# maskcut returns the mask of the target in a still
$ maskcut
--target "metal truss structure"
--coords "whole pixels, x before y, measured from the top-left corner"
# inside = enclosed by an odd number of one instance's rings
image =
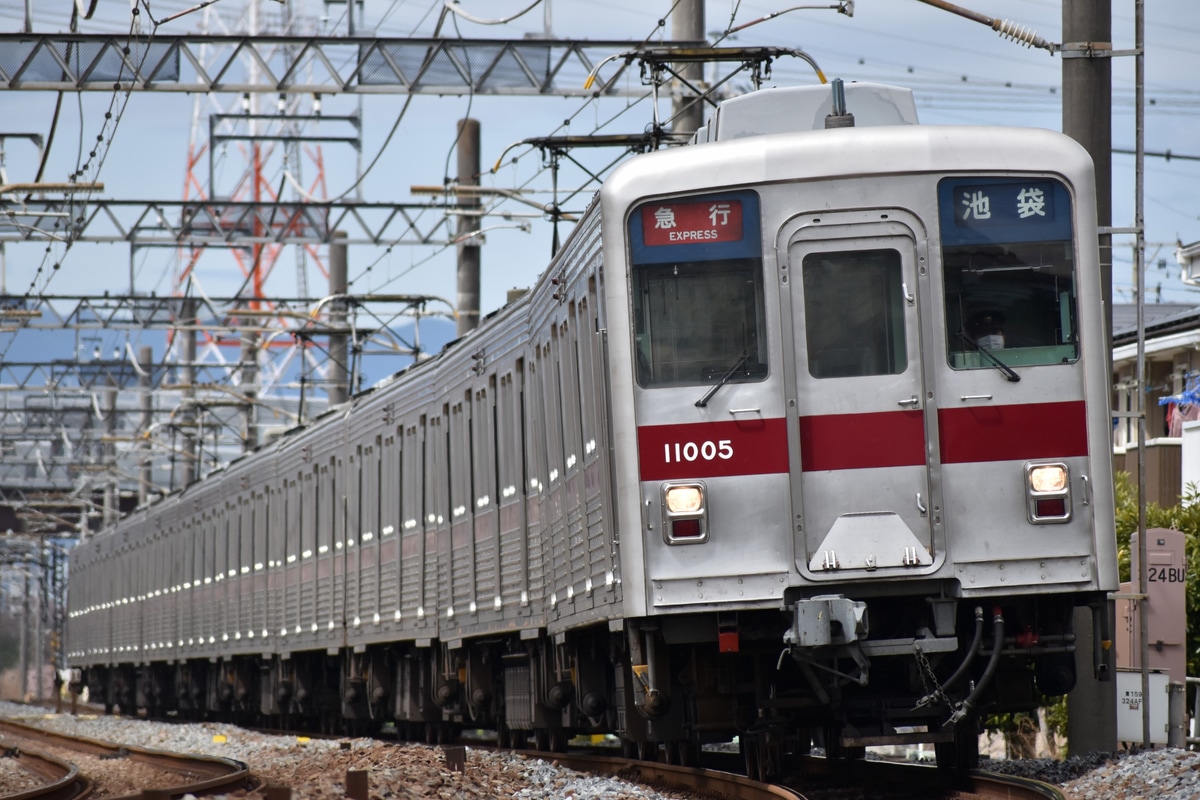
[[[493,95],[589,97],[597,93],[623,97],[622,67],[598,87],[584,88],[597,63],[613,54],[634,51],[642,44],[629,41],[496,40],[256,35],[139,36],[102,34],[0,34],[0,90],[53,91],[145,91],[193,93],[232,92],[240,93]],[[702,46],[704,42],[671,42],[678,46]]]
[[[85,191],[0,187],[0,244],[103,242],[178,249],[180,265],[167,298],[136,293],[132,271],[125,296],[0,296],[0,525],[34,533],[87,532],[226,463],[276,433],[311,418],[344,391],[362,388],[362,365],[368,356],[399,356],[398,367],[424,357],[418,323],[428,316],[454,317],[455,309],[438,298],[401,295],[356,297],[337,288],[327,267],[335,245],[446,246],[456,241],[450,219],[463,208],[453,186],[426,203],[369,202],[359,198],[323,199],[322,144],[361,146],[361,117],[319,115],[320,95],[414,94],[591,97],[657,96],[670,83],[686,103],[711,103],[713,93],[739,71],[749,71],[755,85],[778,57],[806,55],[783,48],[709,48],[698,42],[559,41],[545,40],[393,39],[353,36],[0,34],[0,90],[86,92],[192,92],[218,107],[201,127],[199,101],[194,115],[184,200],[109,200]],[[611,147],[623,152],[651,149],[681,138],[657,112],[650,131],[636,136],[546,137],[522,142],[541,150],[553,179],[552,202],[543,205],[512,194],[556,223],[571,216],[562,211],[558,185],[558,164],[568,160],[597,182],[608,167],[592,171],[569,155],[575,147]],[[334,295],[318,301],[300,273],[295,290],[309,297],[276,297],[265,282],[284,246],[295,246],[329,278]],[[191,278],[198,260],[212,249],[232,256],[247,282],[239,297],[202,297]],[[203,176],[202,159],[232,141],[248,158],[231,185],[216,186],[211,165]],[[689,82],[675,63],[732,62],[730,75],[709,86]],[[28,337],[53,330],[73,337],[68,358],[46,359]],[[308,135],[302,122],[316,118],[352,128],[347,135]],[[272,158],[297,191],[290,200],[264,177]],[[259,97],[278,94],[278,114],[259,113]],[[312,158],[317,175],[300,176],[301,150]]]
[[[17,688],[22,696],[29,694],[40,696],[52,686],[43,665],[64,663],[62,654],[66,612],[67,565],[66,550],[61,544],[43,536],[2,536],[0,540],[0,644],[11,657],[18,674]]]
[[[352,387],[362,389],[363,360],[390,355],[397,369],[428,356],[419,336],[421,319],[454,316],[450,303],[433,297],[401,295],[341,295],[316,305],[306,298],[274,298],[269,306],[254,307],[243,298],[58,296],[33,299],[0,297],[0,341],[10,353],[28,350],[29,337],[60,331],[74,338],[75,360],[5,360],[0,366],[0,509],[5,509],[0,524],[30,532],[88,531],[111,521],[147,499],[181,487],[185,475],[199,477],[236,457],[246,449],[323,412],[330,378],[330,337],[343,336],[349,361],[345,372]],[[224,331],[225,339],[214,338],[212,331]]]
[[[17,197],[3,205],[4,214],[0,216],[0,242],[42,241],[56,238],[75,242],[128,243],[132,246],[244,247],[257,244],[330,244],[335,231],[345,233],[345,243],[390,246],[447,244],[455,235],[445,215],[446,205],[438,203],[403,204],[359,201],[349,199],[327,202],[300,202],[284,200],[118,200],[102,198]]]

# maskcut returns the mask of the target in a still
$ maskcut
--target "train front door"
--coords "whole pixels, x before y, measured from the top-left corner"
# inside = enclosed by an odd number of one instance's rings
[[[810,214],[795,218],[782,231],[778,242],[785,325],[792,355],[788,359],[798,424],[790,434],[798,570],[814,579],[841,577],[850,572],[899,569],[929,572],[942,560],[935,545],[941,514],[929,459],[937,448],[927,446],[929,427],[936,445],[936,424],[929,424],[922,361],[921,289],[928,281],[924,240],[915,218],[899,210]]]

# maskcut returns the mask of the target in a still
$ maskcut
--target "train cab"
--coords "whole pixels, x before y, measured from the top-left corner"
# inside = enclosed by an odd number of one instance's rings
[[[1062,694],[1074,683],[1072,613],[1075,605],[1098,604],[1115,583],[1106,375],[1090,158],[1075,142],[1046,130],[920,126],[906,89],[853,84],[844,110],[828,87],[765,91],[721,108],[704,144],[633,160],[618,170],[603,190],[610,277],[610,336],[614,362],[628,352],[630,382],[613,381],[615,428],[636,430],[636,447],[616,455],[623,531],[639,531],[641,548],[625,547],[626,573],[646,576],[626,605],[649,619],[632,650],[671,650],[670,642],[693,642],[695,613],[725,620],[725,636],[712,624],[713,648],[774,671],[772,691],[823,709],[810,719],[849,732],[839,739],[852,744],[881,742],[900,723],[916,724],[936,740],[942,724],[984,701],[971,689],[912,714],[926,683],[944,679],[983,650],[1009,653],[1003,664],[979,660],[972,675],[1001,673],[988,694],[1032,698],[1031,663],[1044,694]],[[988,648],[970,644],[972,630],[995,618],[1004,621]]]

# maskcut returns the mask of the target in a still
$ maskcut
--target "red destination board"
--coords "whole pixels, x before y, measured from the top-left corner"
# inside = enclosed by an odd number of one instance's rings
[[[644,244],[648,246],[681,245],[739,241],[743,239],[742,202],[736,199],[719,199],[700,202],[689,202],[654,204],[650,203],[641,207]]]

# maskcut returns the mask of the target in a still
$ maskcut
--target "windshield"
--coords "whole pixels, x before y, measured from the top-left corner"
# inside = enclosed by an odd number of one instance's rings
[[[633,304],[638,384],[647,387],[714,384],[736,365],[726,382],[754,380],[766,377],[766,363],[761,266],[758,258],[724,262],[689,262],[635,267]]]
[[[733,383],[765,379],[767,375],[767,348],[759,203],[757,195],[745,190],[708,195],[655,199],[633,207],[628,222],[631,264],[631,304],[637,383],[645,388]]]
[[[1056,180],[972,179],[944,180],[939,192],[942,226],[942,253],[948,358],[955,369],[996,369],[998,364],[1010,367],[1071,363],[1078,359],[1074,247],[1071,235],[1069,194]]]

